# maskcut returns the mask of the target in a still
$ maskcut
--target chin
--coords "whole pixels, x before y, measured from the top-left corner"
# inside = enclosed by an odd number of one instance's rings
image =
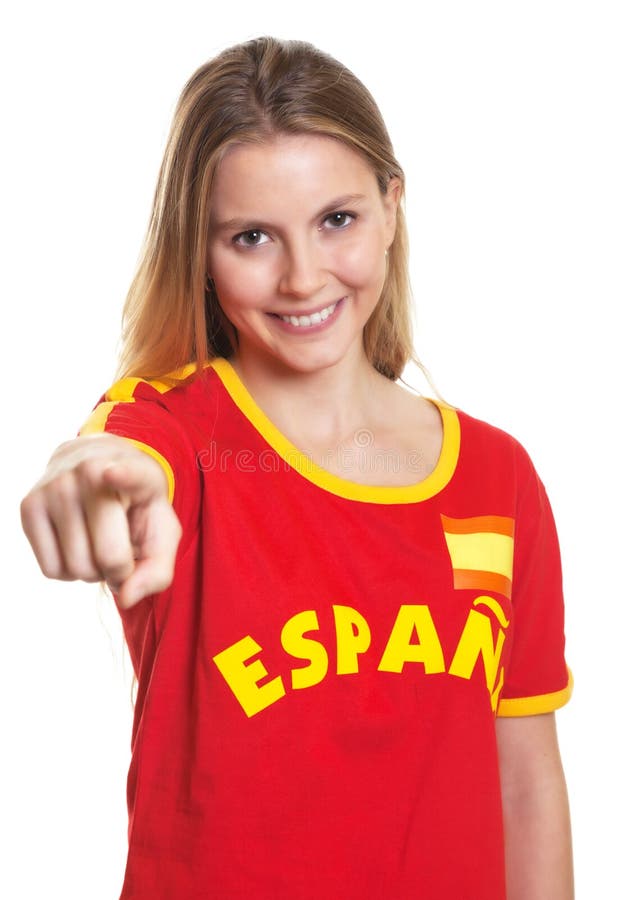
[[[312,374],[319,371],[333,367],[342,361],[346,354],[341,352],[333,352],[331,349],[323,350],[309,354],[306,349],[301,353],[292,356],[284,355],[278,358],[278,362],[293,371],[305,374]]]

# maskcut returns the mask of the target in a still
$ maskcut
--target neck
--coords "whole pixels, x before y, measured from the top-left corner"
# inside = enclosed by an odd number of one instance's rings
[[[360,352],[348,353],[334,365],[311,371],[298,371],[274,361],[262,365],[253,355],[236,354],[230,361],[241,380],[256,402],[278,426],[299,435],[307,440],[311,437],[319,441],[336,442],[356,430],[366,427],[376,399],[380,396],[384,378],[370,363],[361,345]]]

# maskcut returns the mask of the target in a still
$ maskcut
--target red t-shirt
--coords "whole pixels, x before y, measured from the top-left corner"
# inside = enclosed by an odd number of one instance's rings
[[[264,900],[407,900],[501,900],[505,896],[503,835],[494,716],[548,713],[568,701],[572,683],[564,658],[561,564],[556,531],[546,492],[525,450],[513,437],[446,404],[438,403],[444,426],[443,450],[432,474],[407,487],[363,486],[328,473],[295,448],[257,406],[228,361],[217,358],[195,379],[176,386],[130,378],[117,383],[100,401],[81,433],[104,431],[130,438],[160,461],[170,481],[172,503],[184,527],[172,586],[120,615],[138,681],[128,782],[129,852],[121,900],[187,900],[245,898]]]

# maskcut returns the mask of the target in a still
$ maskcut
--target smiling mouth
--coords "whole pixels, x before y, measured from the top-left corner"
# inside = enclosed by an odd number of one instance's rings
[[[282,315],[274,313],[270,313],[270,315],[280,319],[285,322],[298,327],[309,327],[324,322],[328,317],[332,315],[338,304],[342,298],[326,307],[316,312],[309,315]]]

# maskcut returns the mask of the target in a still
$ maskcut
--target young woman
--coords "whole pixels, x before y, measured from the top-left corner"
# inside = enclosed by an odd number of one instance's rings
[[[412,354],[402,173],[374,100],[348,69],[307,43],[262,38],[230,48],[198,70],[183,89],[163,162],[143,258],[127,299],[123,353],[117,382],[103,395],[77,438],[61,446],[22,505],[24,527],[44,574],[57,579],[105,580],[115,595],[138,682],[128,783],[129,852],[121,900],[187,898],[395,898],[568,900],[572,895],[569,815],[553,713],[570,698],[571,680],[564,658],[561,568],[556,532],[546,492],[525,450],[512,436],[443,402],[414,395],[398,382]]]

